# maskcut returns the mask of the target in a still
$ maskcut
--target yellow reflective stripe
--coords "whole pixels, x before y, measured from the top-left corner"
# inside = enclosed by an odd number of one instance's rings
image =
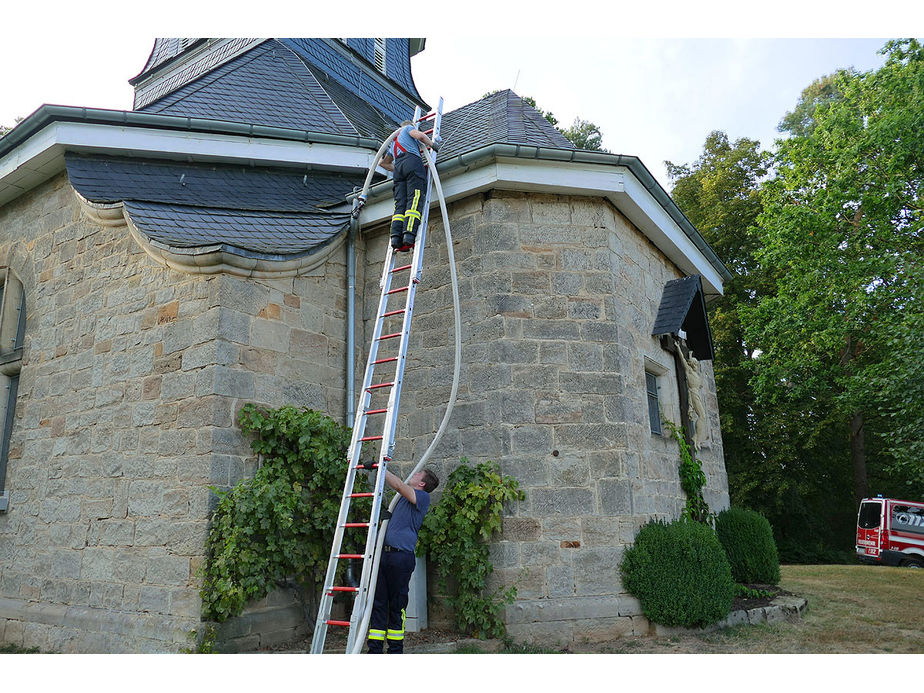
[[[417,210],[421,190],[416,189],[411,207],[405,212],[405,215],[408,219],[408,226],[406,230],[407,233],[413,233],[414,223],[414,219],[420,219],[420,214]]]
[[[403,221],[404,219],[404,215],[402,214],[394,214],[392,217],[392,221]]]
[[[383,630],[373,629],[369,629],[368,636],[368,640],[384,640],[387,633]]]
[[[401,621],[402,625],[400,630],[392,629],[388,629],[387,634],[387,638],[390,640],[403,640],[405,635],[406,623],[406,610],[402,608],[401,615]]]

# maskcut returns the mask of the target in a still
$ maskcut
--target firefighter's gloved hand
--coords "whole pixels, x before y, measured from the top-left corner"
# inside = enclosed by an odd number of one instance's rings
[[[442,138],[440,136],[436,136],[432,141],[431,148],[434,152],[438,152],[442,142]]]
[[[374,470],[377,464],[375,461],[369,461],[361,463],[358,466],[366,470],[370,471]]]

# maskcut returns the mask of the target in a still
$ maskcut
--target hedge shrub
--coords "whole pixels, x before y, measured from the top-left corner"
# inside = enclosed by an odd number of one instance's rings
[[[668,524],[661,521],[648,522],[639,532],[634,544],[626,550],[620,568],[624,587],[640,601],[644,615],[653,622],[665,625],[690,627],[703,626],[716,622],[728,615],[734,598],[735,586],[728,561],[715,533],[710,527],[702,523],[681,519]]]
[[[745,584],[778,584],[780,577],[779,558],[771,527],[767,519],[758,512],[741,508],[732,507],[719,513],[716,519],[716,533],[724,549],[730,564],[734,581]]]

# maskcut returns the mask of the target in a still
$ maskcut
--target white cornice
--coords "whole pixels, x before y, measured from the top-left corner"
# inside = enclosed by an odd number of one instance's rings
[[[227,134],[75,122],[51,122],[0,159],[0,206],[64,170],[64,152],[208,162],[264,166],[281,166],[351,172],[367,169],[373,158],[372,152],[361,148],[322,143]]]
[[[627,167],[621,166],[529,159],[496,157],[491,161],[465,169],[457,168],[440,178],[447,204],[474,194],[492,189],[553,194],[601,197],[609,200],[623,214],[684,273],[702,275],[706,294],[722,294],[723,278],[703,253]],[[393,200],[381,193],[390,189],[390,183],[379,184],[372,194],[376,198],[363,207],[360,218],[361,225],[367,227],[388,220],[393,213]],[[435,190],[431,202],[432,208],[437,205]]]

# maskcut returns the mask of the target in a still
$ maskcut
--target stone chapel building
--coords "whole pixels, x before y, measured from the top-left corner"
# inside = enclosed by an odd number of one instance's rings
[[[229,487],[255,469],[249,445],[234,421],[244,403],[314,407],[347,424],[361,381],[392,209],[390,181],[380,176],[362,213],[360,233],[350,233],[350,202],[383,140],[424,101],[413,83],[410,58],[425,48],[423,39],[159,39],[137,78],[133,111],[43,105],[0,140],[0,642],[58,652],[175,652],[190,646],[189,631],[200,628],[199,576],[210,517],[210,486]],[[620,585],[617,564],[639,527],[652,518],[678,518],[685,500],[678,476],[678,448],[662,421],[681,423],[699,444],[711,509],[727,508],[728,498],[705,305],[731,275],[637,157],[578,150],[515,93],[503,90],[444,115],[439,169],[450,217],[460,284],[463,352],[459,396],[449,427],[431,461],[443,481],[464,456],[472,463],[491,460],[518,480],[527,497],[511,509],[492,551],[496,584],[517,584],[518,597],[504,616],[513,639],[565,642],[648,632],[638,604]],[[431,441],[449,399],[453,362],[451,298],[443,224],[435,212],[429,227],[401,406],[395,459],[409,468]],[[250,650],[306,632],[278,594],[255,606],[256,614],[225,635]]]

